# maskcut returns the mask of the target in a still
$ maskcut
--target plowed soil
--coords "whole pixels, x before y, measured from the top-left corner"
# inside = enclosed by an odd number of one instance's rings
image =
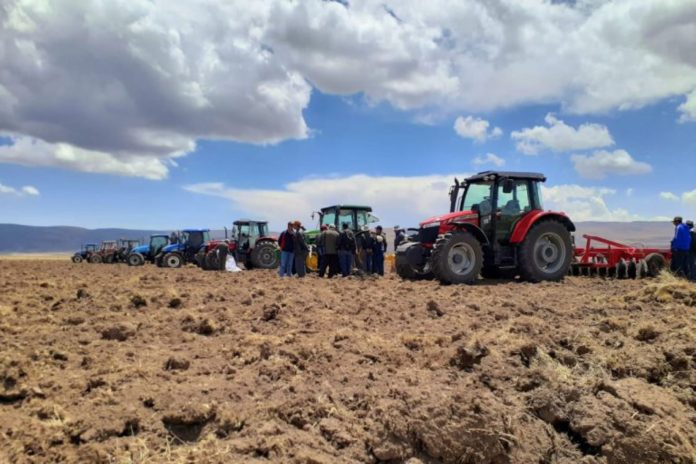
[[[476,286],[442,286],[430,281],[404,282],[392,276],[382,279],[280,279],[272,272],[252,271],[235,274],[204,272],[195,268],[171,269],[13,260],[0,263],[0,462],[116,462],[120,463],[171,462],[221,463],[246,462],[331,463],[365,462],[452,463],[696,463],[696,286],[667,278],[639,281],[569,278],[563,283],[530,284],[506,281],[482,281]]]

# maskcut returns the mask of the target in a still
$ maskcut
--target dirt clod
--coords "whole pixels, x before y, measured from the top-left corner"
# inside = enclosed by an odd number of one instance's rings
[[[450,365],[459,369],[468,371],[473,369],[474,366],[481,363],[481,360],[489,354],[488,348],[481,345],[478,341],[469,346],[462,346],[458,347],[455,354],[450,360]]]

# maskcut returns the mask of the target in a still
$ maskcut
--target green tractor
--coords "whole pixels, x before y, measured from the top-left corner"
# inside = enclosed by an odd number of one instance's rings
[[[305,235],[306,241],[310,249],[306,264],[309,271],[318,271],[318,257],[316,251],[316,243],[321,230],[321,226],[326,225],[334,225],[339,232],[342,230],[342,223],[348,223],[350,228],[357,237],[363,233],[363,228],[379,221],[379,218],[372,214],[372,208],[369,206],[353,205],[335,205],[322,208],[319,211],[312,213],[312,219],[319,219],[317,229],[307,231]]]

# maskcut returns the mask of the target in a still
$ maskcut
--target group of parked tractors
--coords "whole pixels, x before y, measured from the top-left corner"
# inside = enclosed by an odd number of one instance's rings
[[[638,248],[592,236],[584,236],[588,243],[583,247],[575,248],[572,233],[577,229],[566,213],[543,210],[540,186],[546,179],[543,174],[533,173],[486,171],[454,183],[449,192],[450,212],[421,221],[419,229],[411,229],[406,239],[395,251],[395,270],[401,278],[413,280],[432,278],[446,284],[473,283],[480,275],[486,278],[519,276],[528,282],[558,281],[568,274],[621,277],[655,276],[672,259],[669,250]],[[279,251],[276,237],[270,235],[267,221],[243,219],[234,222],[230,237],[211,240],[209,229],[186,229],[171,235],[152,235],[148,244],[141,245],[137,240],[104,241],[101,245],[87,244],[71,258],[74,262],[107,263],[124,262],[136,267],[150,261],[160,267],[178,268],[191,262],[206,270],[224,270],[228,254],[247,268],[273,269],[279,266]],[[312,219],[318,218],[318,228],[306,232],[306,241],[310,249],[306,265],[310,271],[318,268],[316,245],[321,226],[333,225],[340,230],[346,222],[358,238],[369,225],[378,221],[369,206],[351,205],[332,205],[312,213]]]

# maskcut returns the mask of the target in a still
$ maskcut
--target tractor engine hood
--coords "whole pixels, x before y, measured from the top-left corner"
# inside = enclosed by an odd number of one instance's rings
[[[161,252],[166,254],[170,252],[179,251],[183,248],[183,244],[177,244],[172,244],[168,245],[163,248],[162,248]]]
[[[134,247],[131,251],[132,253],[147,254],[149,251],[149,245],[139,245],[141,246]]]
[[[438,226],[441,224],[450,222],[455,219],[459,219],[465,222],[469,222],[478,218],[478,214],[473,211],[469,210],[467,211],[460,211],[432,217],[425,220],[420,223],[420,227],[431,227]]]

